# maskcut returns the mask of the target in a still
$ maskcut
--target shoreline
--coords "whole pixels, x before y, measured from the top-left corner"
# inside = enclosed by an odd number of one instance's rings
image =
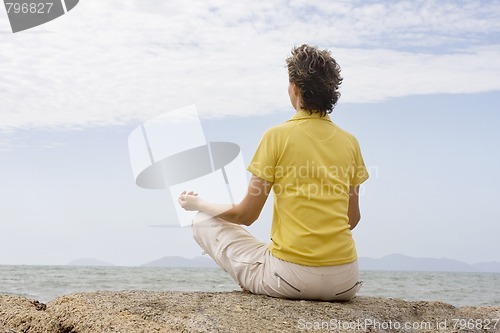
[[[500,332],[500,306],[470,306],[458,308],[444,302],[412,301],[377,297],[359,296],[348,302],[324,302],[278,299],[260,295],[247,294],[240,292],[199,292],[103,291],[71,294],[59,297],[45,304],[29,298],[9,295],[0,295],[0,333],[40,332],[69,333],[104,332],[293,332],[322,331],[351,332],[456,332],[460,331],[475,332]]]
[[[35,299],[47,303],[64,295],[82,292],[103,291],[144,290],[159,292],[172,291],[195,292],[228,292],[241,289],[226,272],[218,268],[139,268],[135,269],[123,268],[88,268],[60,267],[48,269],[44,268],[20,267],[20,268],[0,270],[0,293],[8,293]],[[465,306],[500,306],[499,273],[466,273],[406,272],[360,271],[360,280],[365,281],[358,295],[388,298],[396,298],[409,301],[441,301],[458,307]]]

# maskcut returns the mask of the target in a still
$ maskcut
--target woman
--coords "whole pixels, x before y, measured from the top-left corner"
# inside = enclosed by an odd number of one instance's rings
[[[201,211],[193,223],[193,237],[205,251],[246,290],[253,293],[285,298],[320,300],[350,300],[359,290],[357,256],[351,232],[360,219],[358,196],[359,185],[368,178],[357,140],[332,122],[329,117],[340,95],[338,89],[342,81],[339,66],[328,51],[305,45],[292,49],[291,57],[286,59],[290,83],[288,89],[291,103],[296,112],[290,120],[266,131],[248,168],[252,175],[246,197],[237,205],[216,205],[203,200],[195,192],[181,193],[178,202],[184,209]],[[270,245],[255,239],[242,225],[251,225],[258,217],[272,188],[274,197],[274,206]]]

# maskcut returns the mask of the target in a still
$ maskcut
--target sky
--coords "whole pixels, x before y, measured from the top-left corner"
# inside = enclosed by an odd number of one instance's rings
[[[353,232],[359,256],[376,257],[397,253],[418,257],[450,258],[467,262],[500,261],[500,213],[496,206],[500,181],[499,131],[500,119],[500,1],[237,1],[194,1],[184,2],[141,0],[83,0],[67,14],[44,25],[13,34],[5,11],[0,10],[0,264],[62,265],[79,258],[95,258],[119,265],[138,265],[166,256],[194,257],[202,254],[187,228],[177,228],[171,200],[166,190],[146,190],[135,185],[128,150],[128,135],[140,124],[171,110],[195,103],[207,140],[234,142],[241,147],[244,161],[248,164],[264,131],[294,115],[287,96],[288,79],[284,61],[293,46],[309,43],[330,50],[342,68],[341,98],[331,117],[334,122],[358,138],[370,175],[360,198],[362,220]],[[269,199],[260,217],[249,229],[261,240],[269,241],[272,203]]]

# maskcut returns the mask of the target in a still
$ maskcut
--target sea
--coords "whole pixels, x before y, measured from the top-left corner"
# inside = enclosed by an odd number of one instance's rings
[[[68,266],[0,266],[0,294],[19,295],[46,303],[60,296],[79,292],[100,291],[144,290],[153,291],[205,291],[218,292],[240,290],[238,286],[227,273],[218,268],[181,268],[159,267],[90,267]],[[360,278],[364,283],[358,295],[365,296],[376,296],[418,301],[439,301],[448,303],[458,307],[467,306],[500,306],[500,273],[419,272],[393,271],[360,271]]]

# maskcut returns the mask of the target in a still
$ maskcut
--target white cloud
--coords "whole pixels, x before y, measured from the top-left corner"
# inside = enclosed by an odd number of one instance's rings
[[[112,1],[102,2],[89,0],[81,3],[68,14],[36,30],[50,33],[0,34],[2,49],[0,57],[0,128],[73,127],[124,124],[136,120],[145,120],[179,106],[196,103],[200,112],[213,115],[265,113],[288,107],[287,78],[284,60],[292,45],[308,41],[331,49],[343,68],[344,80],[341,102],[368,102],[415,94],[446,93],[473,93],[500,89],[500,63],[496,60],[500,50],[499,40],[487,40],[500,31],[500,5],[493,3],[434,1],[402,1],[373,4],[354,1],[283,1],[267,2],[189,1],[181,5],[162,1]]]
[[[355,102],[378,101],[389,98],[417,94],[449,93],[453,94],[464,93],[476,93],[500,89],[500,64],[496,60],[500,51],[500,45],[487,47],[464,50],[460,53],[448,54],[437,54],[401,52],[386,50],[372,50],[368,52],[361,49],[354,50],[350,49],[338,51],[338,61],[343,64],[345,80],[343,90],[343,101]]]

